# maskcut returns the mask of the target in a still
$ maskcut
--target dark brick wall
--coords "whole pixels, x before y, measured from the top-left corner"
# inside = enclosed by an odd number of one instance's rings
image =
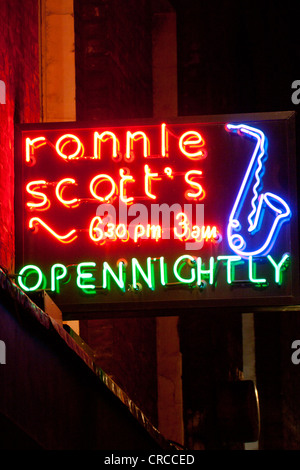
[[[295,349],[292,349],[292,343],[296,340],[300,340],[300,312],[287,313],[283,312],[280,317],[279,326],[281,332],[280,353],[281,351],[280,367],[282,382],[279,396],[282,397],[282,405],[281,410],[284,424],[282,427],[283,441],[282,448],[289,450],[299,450],[300,446],[300,408],[299,404],[300,388],[300,364],[294,364],[291,357]],[[269,448],[266,442],[265,448]]]
[[[179,327],[182,357],[182,375],[184,408],[183,412],[185,431],[185,445],[190,449],[200,450],[223,449],[242,449],[242,444],[223,441],[218,432],[218,423],[216,418],[217,400],[217,393],[220,387],[229,382],[239,380],[242,376],[241,372],[243,367],[242,332],[241,316],[237,314],[223,314],[219,310],[208,313],[191,314],[187,311],[180,319]]]
[[[39,55],[38,32],[38,0],[28,0],[24,2],[20,0],[1,0],[0,27],[0,79],[6,83],[6,104],[0,104],[0,234],[0,265],[12,272],[14,268],[14,143],[14,123],[38,122],[40,105],[39,100]]]
[[[153,425],[157,426],[157,386],[156,363],[156,332],[155,319],[142,318],[142,311],[140,318],[97,320],[86,320],[80,322],[80,332],[81,336],[94,351],[96,363],[128,394],[130,398],[143,412],[151,421]]]
[[[264,450],[298,450],[300,445],[300,408],[299,404],[300,384],[300,365],[292,362],[292,354],[297,351],[291,347],[293,342],[300,339],[300,312],[271,312],[262,316],[257,314],[255,318],[257,364],[256,368],[258,388],[260,392],[261,410],[261,431],[260,448]]]
[[[177,9],[179,42],[178,43],[178,60],[179,114],[185,115],[257,112],[287,110],[291,109],[291,83],[299,77],[299,54],[298,18],[295,12],[295,4],[291,2],[282,3],[269,0],[262,2],[246,2],[240,4],[234,0],[223,2],[200,2],[196,0],[171,0]]]
[[[144,0],[138,1],[130,0],[123,2],[116,0],[75,0],[74,4],[75,18],[76,68],[76,86],[77,116],[79,120],[136,118],[152,116],[152,83],[151,2]]]

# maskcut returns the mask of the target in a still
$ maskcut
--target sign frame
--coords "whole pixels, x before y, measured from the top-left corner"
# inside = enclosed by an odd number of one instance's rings
[[[209,299],[202,301],[189,301],[187,306],[186,301],[169,301],[160,300],[143,302],[138,300],[115,303],[95,302],[88,302],[64,304],[62,312],[64,320],[69,320],[89,318],[114,318],[128,316],[169,316],[178,315],[188,312],[201,312],[215,310],[252,312],[272,309],[292,309],[300,303],[299,287],[299,266],[298,257],[299,253],[298,230],[298,200],[294,200],[293,205],[293,216],[290,222],[291,226],[291,237],[290,241],[292,249],[293,261],[291,268],[291,295],[285,296],[265,296],[258,298],[243,298]],[[223,124],[227,122],[242,123],[252,123],[274,121],[284,121],[288,138],[289,154],[288,170],[289,184],[289,193],[297,196],[296,140],[295,131],[295,112],[291,111],[282,112],[197,116],[186,116],[164,119],[146,119],[81,122],[77,122],[21,124],[15,126],[15,218],[17,222],[15,226],[16,254],[16,266],[24,265],[24,219],[23,215],[24,199],[23,191],[21,189],[23,182],[22,163],[20,166],[19,157],[22,153],[22,133],[33,130],[54,130],[58,129],[62,131],[68,129],[80,130],[90,128],[141,126],[157,126],[164,122],[172,124]]]

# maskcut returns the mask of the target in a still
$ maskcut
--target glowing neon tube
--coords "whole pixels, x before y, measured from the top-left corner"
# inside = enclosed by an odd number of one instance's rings
[[[264,173],[264,161],[267,155],[267,140],[263,132],[257,129],[244,124],[235,125],[231,124],[227,124],[225,128],[230,132],[234,132],[256,141],[255,147],[246,171],[230,214],[227,229],[227,237],[230,248],[237,254],[242,257],[248,257],[260,255],[267,255],[273,247],[280,229],[283,223],[289,221],[291,217],[291,211],[289,205],[279,196],[270,192],[267,192],[259,194],[259,189],[261,185],[261,180]],[[268,208],[274,219],[273,222],[264,236],[263,241],[259,240],[257,248],[248,249],[248,244],[246,240],[250,241],[249,234],[253,242],[254,236],[266,229],[262,222],[265,212]],[[252,192],[251,205],[251,210],[247,217],[249,226],[246,228],[242,227],[240,220],[241,213],[243,209],[247,195]]]
[[[29,227],[30,229],[34,229],[36,225],[42,225],[52,236],[58,240],[63,243],[70,243],[74,241],[77,237],[76,233],[76,229],[73,229],[65,235],[60,235],[53,230],[50,226],[45,223],[44,221],[37,217],[34,217],[29,220]]]

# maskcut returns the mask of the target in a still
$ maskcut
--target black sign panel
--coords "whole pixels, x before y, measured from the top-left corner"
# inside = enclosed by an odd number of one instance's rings
[[[16,164],[16,225],[18,285],[28,293],[45,288],[66,316],[77,318],[85,312],[112,312],[137,311],[172,312],[174,308],[204,308],[215,305],[230,306],[289,305],[296,303],[298,291],[297,197],[295,180],[294,117],[293,112],[262,115],[180,118],[171,121],[82,124],[62,123],[23,125],[17,129]]]

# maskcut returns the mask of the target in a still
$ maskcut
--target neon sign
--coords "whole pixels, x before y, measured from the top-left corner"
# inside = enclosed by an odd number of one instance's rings
[[[290,146],[290,114],[261,119],[233,117],[222,122],[206,122],[202,119],[183,119],[171,122],[112,125],[75,126],[74,123],[29,125],[19,126],[16,156],[16,218],[18,285],[27,292],[43,289],[49,290],[64,313],[75,306],[79,311],[87,306],[109,310],[111,305],[119,305],[121,309],[136,302],[163,307],[173,301],[186,307],[212,305],[215,301],[232,302],[236,305],[267,303],[292,303],[295,297],[297,246],[294,240],[297,213],[294,176],[291,170],[294,156]]]
[[[101,277],[98,271],[98,287],[93,283],[97,281],[92,272],[97,266],[95,262],[83,262],[78,264],[75,273],[65,265],[56,263],[50,268],[50,290],[59,294],[61,288],[60,281],[69,282],[71,277],[80,289],[94,291],[98,289],[110,290],[112,280],[122,292],[126,289],[125,281],[128,281],[130,290],[137,291],[145,286],[151,290],[155,290],[158,284],[164,286],[169,285],[168,277],[172,277],[171,286],[175,282],[188,285],[192,288],[204,289],[206,282],[213,286],[217,281],[217,269],[221,262],[226,267],[223,274],[226,284],[232,284],[236,279],[236,264],[243,259],[235,255],[212,257],[208,260],[207,269],[201,257],[195,258],[187,253],[177,258],[171,268],[166,263],[164,257],[156,258],[147,257],[145,268],[137,258],[131,258],[130,263],[125,260],[120,260],[114,269],[107,261],[103,262]],[[255,274],[257,264],[252,257],[242,262],[247,271],[247,281],[255,286],[264,285],[271,281],[281,286],[284,271],[289,267],[289,254],[284,254],[282,258],[277,262],[268,254],[267,259],[273,269],[272,279],[258,278]],[[43,287],[45,280],[45,275],[37,265],[27,265],[22,268],[18,277],[19,284],[26,291],[33,291]],[[158,274],[156,278],[153,267],[156,262],[158,266]],[[130,270],[130,277],[126,274]],[[84,283],[88,279],[90,283]],[[69,277],[69,270],[72,276]],[[130,269],[126,268],[130,264]]]

